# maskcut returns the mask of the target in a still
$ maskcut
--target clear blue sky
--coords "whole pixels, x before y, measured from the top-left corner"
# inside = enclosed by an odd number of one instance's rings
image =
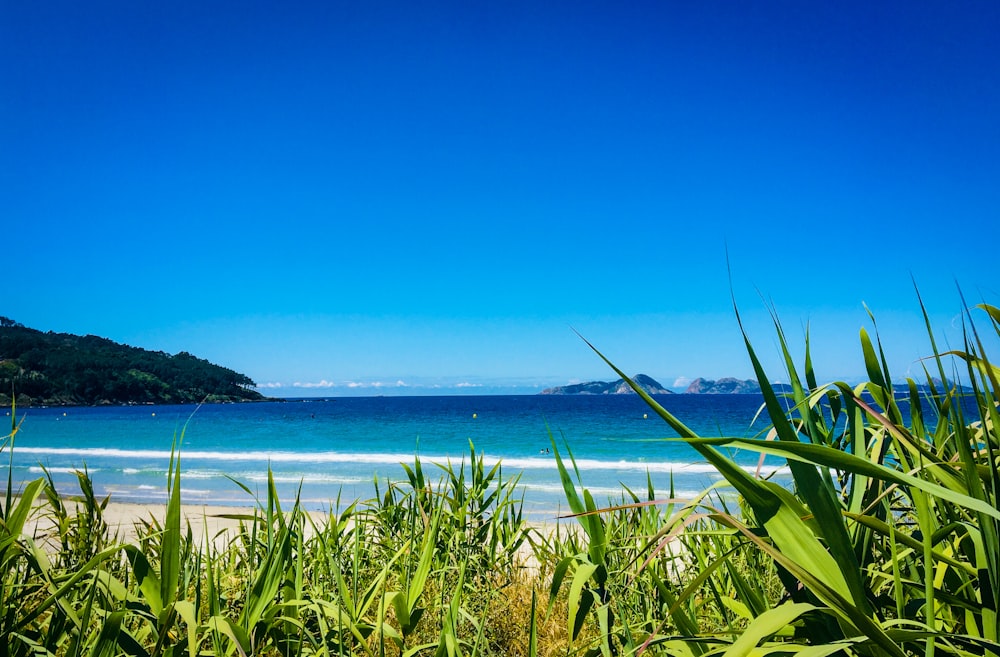
[[[1,2],[0,9],[0,218],[6,275],[0,313],[41,330],[94,334],[169,353],[185,350],[247,374],[275,395],[411,394],[512,391],[612,376],[571,330],[576,328],[629,372],[644,372],[662,380],[751,375],[732,310],[726,251],[735,295],[756,345],[771,363],[775,345],[763,298],[774,303],[794,344],[809,321],[820,379],[857,378],[864,372],[857,337],[868,305],[878,318],[895,376],[904,376],[928,350],[911,277],[916,279],[942,338],[957,339],[958,284],[971,302],[998,302],[996,251],[1000,231],[1000,3],[992,2],[491,2]]]

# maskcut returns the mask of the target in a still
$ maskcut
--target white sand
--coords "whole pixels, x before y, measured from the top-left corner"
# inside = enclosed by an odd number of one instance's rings
[[[181,508],[181,521],[182,531],[186,531],[186,523],[190,523],[193,538],[196,545],[204,546],[206,534],[211,538],[215,549],[221,550],[237,536],[241,516],[245,518],[255,515],[255,508],[243,507],[183,504]],[[117,535],[120,543],[129,543],[135,540],[140,532],[136,530],[154,519],[162,525],[166,510],[166,504],[149,504],[110,502],[104,511],[104,520],[108,525],[112,536]],[[38,544],[55,550],[57,545],[54,541],[56,535],[51,517],[45,513],[48,504],[44,501],[39,501],[39,505],[45,507],[33,513],[24,529],[24,533],[32,537]],[[518,551],[521,567],[537,575],[538,566],[527,540]],[[328,514],[321,512],[309,512],[316,526],[321,528],[327,522]],[[543,531],[554,531],[554,525],[535,526]],[[306,533],[311,533],[311,527],[307,522]],[[579,528],[571,527],[570,532]]]
[[[223,546],[236,535],[240,522],[240,516],[247,517],[254,515],[255,509],[247,507],[215,506],[186,504],[181,506],[181,521],[182,531],[186,530],[186,523],[190,523],[195,544],[204,545],[206,534],[213,539],[217,548]],[[119,541],[126,543],[136,539],[143,524],[157,521],[161,526],[165,520],[166,505],[110,502],[104,511],[104,519],[109,527],[111,536],[117,535]],[[40,510],[32,515],[24,532],[43,545],[49,542],[54,534],[53,522],[49,515]],[[325,522],[326,514],[312,514],[317,523]]]

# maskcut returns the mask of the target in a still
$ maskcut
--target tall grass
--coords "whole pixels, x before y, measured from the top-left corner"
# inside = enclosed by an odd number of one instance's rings
[[[775,327],[792,392],[776,394],[749,339],[743,334],[772,426],[765,438],[702,438],[631,382],[632,387],[663,420],[716,469],[739,495],[738,509],[719,495],[671,505],[669,517],[631,522],[634,529],[656,524],[658,531],[643,530],[645,555],[614,566],[618,553],[632,554],[634,534],[615,540],[608,538],[623,512],[647,514],[648,507],[634,503],[599,513],[586,491],[580,498],[571,482],[572,463],[559,462],[569,500],[589,543],[587,550],[567,557],[556,572],[553,589],[570,580],[568,629],[575,638],[589,618],[599,630],[583,649],[607,655],[647,649],[677,655],[955,655],[1000,654],[997,602],[1000,598],[1000,452],[998,398],[1000,371],[990,362],[972,317],[967,317],[963,349],[940,352],[924,315],[934,355],[925,361],[924,386],[908,378],[901,390],[892,384],[881,342],[862,329],[860,342],[869,381],[853,386],[840,382],[818,385],[807,341],[803,369],[797,370],[779,322]],[[735,447],[785,459],[794,483],[788,488],[747,473],[721,450]],[[658,606],[637,607],[629,593],[637,588],[656,592]],[[1000,309],[982,305],[990,330],[1000,336]],[[686,559],[685,569],[669,569],[671,547]]]
[[[921,386],[913,379],[894,386],[878,336],[861,331],[860,349],[869,380],[859,385],[817,382],[807,340],[803,365],[796,367],[779,322],[774,323],[792,392],[776,393],[747,336],[745,344],[762,389],[770,430],[755,439],[699,436],[632,383],[653,410],[725,478],[693,499],[657,499],[651,480],[643,491],[623,489],[618,499],[596,501],[587,489],[568,446],[551,443],[575,527],[559,524],[542,532],[525,524],[517,477],[506,477],[499,465],[488,468],[471,444],[467,459],[426,468],[417,456],[398,482],[375,482],[375,497],[342,505],[339,499],[325,515],[307,514],[298,500],[283,508],[271,478],[261,500],[246,490],[252,510],[229,515],[239,529],[201,538],[181,515],[180,454],[174,453],[169,464],[168,501],[160,516],[137,520],[133,539],[111,531],[87,471],[78,473],[79,496],[59,495],[46,475],[15,490],[10,474],[0,504],[0,656],[57,655],[622,655],[643,653],[693,657],[724,655],[872,656],[1000,655],[1000,511],[999,370],[987,359],[983,337],[968,316],[963,347],[939,351],[926,320],[932,350]],[[726,455],[733,446],[786,460],[793,484],[786,487],[747,472]],[[1000,309],[981,305],[989,330],[1000,336]],[[19,427],[13,407],[11,430],[2,446],[12,455]]]
[[[504,479],[500,465],[488,469],[472,447],[467,462],[440,466],[440,478],[426,477],[419,458],[405,468],[408,479],[385,486],[376,497],[321,516],[306,514],[298,500],[283,510],[271,478],[264,499],[254,501],[254,512],[230,514],[240,529],[196,544],[192,527],[181,519],[180,458],[175,454],[169,466],[168,502],[161,517],[137,521],[135,539],[125,542],[111,532],[102,515],[108,501],[95,498],[88,473],[78,473],[81,495],[73,499],[59,495],[46,477],[31,482],[17,492],[10,481],[0,514],[0,655],[301,655],[526,654],[530,637],[519,629],[532,601],[533,584],[522,569],[530,528],[523,522],[516,478]],[[35,519],[50,530],[26,531]],[[5,442],[11,450],[17,424]]]

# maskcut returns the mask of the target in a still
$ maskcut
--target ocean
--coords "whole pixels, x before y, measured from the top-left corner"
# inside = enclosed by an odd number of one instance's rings
[[[665,496],[672,486],[680,497],[694,495],[720,477],[635,395],[589,396],[514,396],[363,397],[213,405],[41,408],[18,410],[22,423],[12,452],[0,454],[5,478],[9,469],[16,488],[48,471],[62,494],[78,494],[76,471],[87,469],[98,495],[122,502],[161,503],[166,500],[166,476],[173,442],[178,440],[182,467],[182,499],[185,504],[249,506],[256,502],[236,481],[264,499],[269,467],[283,501],[290,502],[297,494],[308,509],[328,511],[339,497],[341,504],[372,497],[376,485],[406,479],[401,463],[412,464],[417,455],[432,480],[444,473],[430,464],[458,466],[469,459],[471,443],[489,466],[499,461],[505,479],[519,475],[526,517],[544,522],[567,510],[551,447],[551,435],[564,458],[571,449],[584,484],[599,502],[621,500],[624,485],[644,496],[649,475],[659,496]],[[755,419],[762,402],[760,395],[664,395],[656,400],[703,436],[756,436],[767,427],[765,419]],[[755,468],[758,456],[746,451],[733,456],[746,467]],[[787,476],[775,461],[766,465],[778,478]]]

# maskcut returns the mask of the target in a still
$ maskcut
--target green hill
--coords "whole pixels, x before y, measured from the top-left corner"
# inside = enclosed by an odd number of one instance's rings
[[[5,317],[0,317],[0,404],[9,404],[11,391],[17,396],[17,405],[83,405],[252,401],[265,399],[254,388],[255,382],[247,376],[184,352],[172,355],[119,344],[105,338],[40,331],[26,327]]]

